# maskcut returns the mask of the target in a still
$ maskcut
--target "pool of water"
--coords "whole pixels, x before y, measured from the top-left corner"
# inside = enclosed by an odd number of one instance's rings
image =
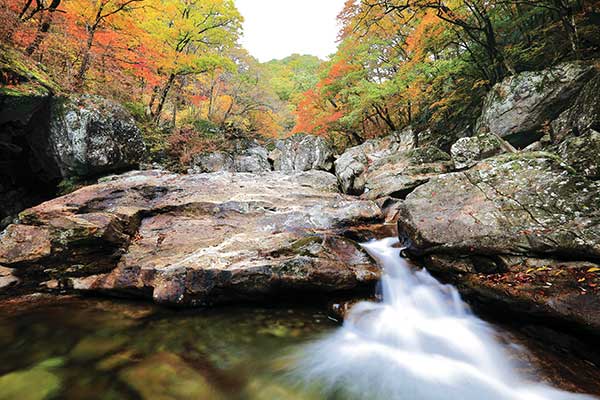
[[[323,310],[307,308],[221,308],[217,310],[199,310],[177,311],[144,304],[104,300],[78,299],[40,301],[24,306],[5,306],[0,313],[0,399],[28,400],[41,399],[194,399],[200,400],[225,399],[308,399],[319,398],[302,385],[294,383],[289,374],[290,355],[299,345],[332,331],[338,325],[329,319]]]
[[[17,302],[0,302],[0,400],[75,399],[93,400],[97,399],[208,400],[218,399],[245,400],[347,400],[343,392],[322,391],[321,386],[305,381],[297,372],[296,365],[299,355],[306,356],[306,345],[335,334],[341,325],[330,319],[323,308],[317,308],[279,305],[275,307],[228,307],[209,310],[172,310],[145,303],[92,298],[33,296]],[[592,393],[600,393],[600,375],[596,366],[566,353],[548,352],[547,346],[528,339],[523,344],[534,350],[530,360],[521,351],[514,354],[526,364],[546,364],[551,373],[539,378],[571,390]]]

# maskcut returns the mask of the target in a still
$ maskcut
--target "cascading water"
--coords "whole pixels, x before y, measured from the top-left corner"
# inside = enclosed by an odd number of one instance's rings
[[[526,400],[593,399],[593,397],[560,391],[544,385],[527,382],[517,371],[497,339],[494,331],[489,325],[472,314],[453,286],[441,284],[425,270],[414,271],[405,259],[400,257],[397,239],[390,238],[362,245],[380,264],[384,270],[381,282],[382,302],[361,302],[351,309],[342,327],[335,333],[305,348],[298,363],[298,373],[308,382],[320,382],[330,399],[386,400]]]

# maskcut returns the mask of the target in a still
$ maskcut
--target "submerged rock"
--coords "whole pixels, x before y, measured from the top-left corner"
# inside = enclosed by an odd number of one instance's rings
[[[367,288],[378,280],[378,270],[358,245],[343,234],[355,225],[379,221],[383,218],[379,207],[373,202],[348,198],[338,193],[334,176],[325,172],[315,171],[289,175],[278,173],[258,175],[222,173],[194,175],[179,175],[158,171],[144,171],[117,176],[22,212],[20,224],[9,226],[0,239],[0,264],[15,270],[30,286],[54,279],[58,287],[153,298],[156,302],[183,305],[201,305],[293,295],[308,292],[331,292]]]
[[[327,142],[324,138],[318,136],[305,134],[295,134],[289,138],[277,141],[274,149],[269,156],[273,162],[274,170],[288,173],[315,170],[331,171],[333,167],[334,150],[331,144]]]
[[[478,121],[476,131],[483,133],[491,132],[510,142],[514,147],[523,148],[539,139],[544,134],[540,130],[544,124],[549,124],[571,104],[571,100],[578,94],[582,87],[595,72],[593,67],[587,64],[579,63],[564,63],[545,70],[525,72],[508,77],[493,88],[484,101],[482,114]]]

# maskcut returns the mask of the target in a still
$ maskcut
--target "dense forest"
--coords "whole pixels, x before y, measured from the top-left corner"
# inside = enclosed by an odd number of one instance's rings
[[[216,130],[227,126],[264,137],[281,137],[291,133],[304,132],[332,137],[342,147],[413,125],[425,127],[455,136],[472,126],[483,97],[495,83],[516,72],[539,69],[562,61],[589,58],[597,53],[600,40],[598,2],[589,0],[423,1],[348,1],[337,19],[341,27],[338,51],[326,62],[311,56],[294,56],[261,64],[238,45],[243,21],[232,0],[104,0],[93,2],[86,0],[2,0],[0,36],[4,45],[16,48],[34,62],[40,63],[65,92],[84,91],[108,96],[125,104],[148,129],[160,128],[180,152],[200,151]]]

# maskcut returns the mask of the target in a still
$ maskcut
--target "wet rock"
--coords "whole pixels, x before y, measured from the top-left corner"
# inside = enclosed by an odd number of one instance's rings
[[[548,124],[561,114],[570,104],[572,100],[595,72],[592,66],[581,63],[564,63],[552,68],[541,71],[531,72],[524,72],[507,78],[493,88],[484,101],[482,114],[478,121],[476,131],[482,133],[491,132],[510,142],[514,147],[523,148],[539,139],[542,135],[540,129],[544,124]]]
[[[56,367],[60,367],[63,363],[62,359],[57,358],[47,360],[36,365],[30,369],[15,371],[0,377],[0,387],[2,387],[2,397],[6,399],[17,399],[40,400],[52,397],[60,391],[61,381],[58,375],[53,371]]]
[[[19,225],[11,225],[0,241],[0,262],[8,268],[18,267],[16,274],[30,282],[43,282],[55,278],[59,289],[102,292],[152,298],[159,303],[186,305],[204,305],[236,301],[257,300],[306,292],[330,292],[365,289],[376,282],[379,272],[370,259],[356,243],[343,235],[354,226],[383,220],[379,206],[370,201],[348,198],[338,193],[335,177],[321,170],[289,175],[276,173],[258,175],[222,173],[190,175],[178,175],[160,171],[143,171],[108,178],[101,183],[87,187],[23,212]],[[43,232],[32,242],[19,239],[21,230],[31,236],[38,231]]]
[[[285,172],[298,172],[312,170],[319,170],[328,171],[332,170],[333,166],[334,151],[332,145],[323,138],[315,135],[299,134],[295,134],[289,138],[277,141],[274,149],[269,156],[273,163],[274,170]]]
[[[416,189],[400,204],[399,231],[412,239],[412,246],[408,252],[412,257],[419,258],[429,269],[443,279],[457,285],[463,292],[479,302],[511,311],[570,323],[598,332],[600,328],[600,294],[597,288],[600,284],[596,260],[600,259],[600,193],[597,183],[576,172],[555,155],[540,152],[532,153],[506,154],[483,160],[470,170],[438,176]]]
[[[598,264],[582,261],[570,261],[529,257],[500,257],[495,260],[488,258],[487,262],[502,266],[495,271],[481,272],[481,264],[485,257],[474,258],[470,256],[462,258],[446,254],[427,255],[424,261],[430,271],[457,285],[463,294],[473,300],[498,312],[502,309],[507,309],[516,314],[524,315],[563,326],[575,326],[594,333],[600,332],[600,277]]]
[[[195,173],[206,173],[222,171],[237,172],[249,172],[253,173],[266,172],[271,170],[271,166],[268,159],[268,151],[257,143],[253,141],[239,140],[234,142],[232,148],[228,151],[220,151],[209,153],[204,153],[194,156],[193,159],[190,172]]]
[[[600,131],[600,102],[598,99],[598,93],[600,93],[600,73],[596,73],[594,78],[587,82],[575,100],[572,106],[566,110],[555,120],[551,123],[552,133],[555,142],[559,142],[570,136],[576,136],[587,133],[590,130]]]
[[[480,160],[494,156],[506,152],[502,142],[497,136],[490,134],[480,134],[476,136],[461,138],[451,147],[451,155],[457,169],[469,168],[475,165]]]
[[[365,174],[371,165],[381,159],[398,152],[408,151],[414,147],[414,138],[412,128],[408,128],[400,132],[381,138],[368,140],[362,144],[349,149],[340,156],[335,162],[335,171],[338,181],[343,192],[348,194],[359,195],[363,193],[365,189]]]
[[[594,258],[600,256],[600,226],[599,222],[600,198],[596,182],[589,181],[575,172],[554,155],[542,152],[500,155],[483,161],[468,171],[437,176],[410,194],[402,205],[399,223],[400,231],[408,233],[417,248],[425,252],[450,251],[485,254],[553,254],[568,257],[583,257]]]
[[[405,198],[407,194],[433,177],[437,175],[452,171],[454,166],[449,155],[434,147],[423,147],[394,154],[381,158],[373,163],[365,174],[365,189],[364,198],[373,199],[389,196],[397,198]]]
[[[54,99],[52,103],[49,139],[52,154],[61,172],[62,177],[78,177],[95,176],[115,171],[123,170],[136,166],[141,162],[146,150],[140,131],[137,127],[133,118],[121,105],[98,96],[86,95],[80,95]]]
[[[600,179],[600,133],[594,130],[587,130],[589,131],[581,136],[571,136],[564,140],[558,147],[558,153],[563,159],[567,163],[580,173],[591,179]]]

